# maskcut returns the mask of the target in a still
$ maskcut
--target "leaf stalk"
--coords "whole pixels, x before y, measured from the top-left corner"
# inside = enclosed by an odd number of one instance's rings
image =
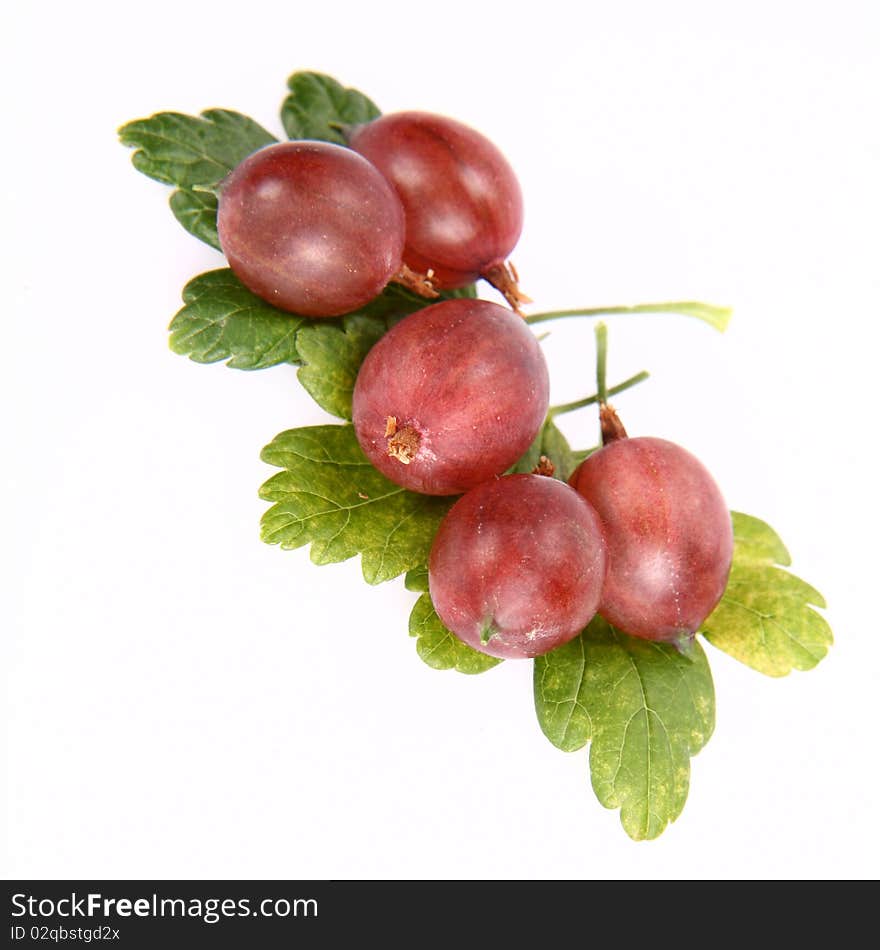
[[[552,407],[548,411],[548,417],[552,417],[573,411],[600,402],[599,394],[597,393],[588,397]],[[647,371],[642,371],[628,379],[607,390],[608,397],[617,395],[648,379],[650,375]]]
[[[602,317],[625,314],[672,313],[696,317],[722,333],[727,327],[732,314],[732,309],[696,301],[677,301],[679,302],[650,303],[627,306],[617,306],[548,311],[530,315],[525,318],[527,323],[536,324],[552,320],[574,317]]]

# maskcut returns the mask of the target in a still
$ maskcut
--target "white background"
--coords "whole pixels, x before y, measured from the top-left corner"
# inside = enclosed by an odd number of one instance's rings
[[[8,838],[4,871],[10,877],[877,877],[878,865],[877,395],[880,186],[880,24],[876,2],[605,3],[285,4],[251,3],[6,4],[2,16],[3,163],[2,508],[3,663],[7,674]],[[655,843],[633,844],[590,791],[585,753],[561,754],[539,732],[532,709],[530,664],[510,662],[478,678],[429,670],[405,630],[412,597],[398,581],[373,589],[362,583],[358,561],[316,568],[305,550],[282,552],[259,542],[261,447],[282,429],[326,420],[286,367],[251,374],[193,363],[168,351],[166,328],[186,279],[223,261],[179,228],[166,207],[168,189],[135,173],[114,132],[124,121],[167,109],[237,108],[281,135],[277,111],[293,69],[323,70],[369,93],[385,111],[417,107],[451,114],[481,129],[500,145],[518,172],[527,202],[526,230],[513,259],[539,309],[689,298],[732,304],[737,312],[726,336],[684,317],[623,317],[610,321],[610,380],[649,368],[652,380],[616,401],[631,433],[669,437],[696,452],[714,472],[731,506],[767,519],[791,547],[796,572],[825,592],[838,644],[816,671],[768,680],[708,646],[717,689],[717,732],[693,763],[690,798],[681,818]],[[593,392],[592,324],[556,324],[546,346],[556,403]],[[590,444],[597,420],[584,411],[564,421],[574,443]]]

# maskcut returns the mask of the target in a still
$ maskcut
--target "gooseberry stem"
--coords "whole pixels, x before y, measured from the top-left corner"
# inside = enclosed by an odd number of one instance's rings
[[[559,415],[598,403],[601,399],[597,393],[582,399],[552,407],[548,411],[548,417]],[[648,379],[650,374],[645,370],[607,390],[607,397],[614,396]]]
[[[595,326],[596,348],[596,370],[597,392],[600,405],[606,405],[608,396],[606,382],[607,344],[607,325],[601,321]]]
[[[629,306],[617,306],[551,311],[529,315],[525,319],[528,324],[535,324],[547,321],[572,317],[597,317],[624,314],[663,313],[673,313],[697,317],[722,333],[726,328],[732,313],[731,309],[695,301],[680,301],[676,302],[640,304]]]
[[[605,323],[600,321],[595,327],[596,345],[596,360],[597,392],[599,404],[599,412],[601,445],[606,445],[615,440],[627,438],[627,433],[616,412],[607,402],[608,393],[606,387],[607,339],[607,327]]]

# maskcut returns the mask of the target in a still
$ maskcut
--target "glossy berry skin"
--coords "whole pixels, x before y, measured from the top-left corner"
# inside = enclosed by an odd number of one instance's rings
[[[569,483],[594,506],[602,522],[608,551],[608,572],[598,613],[625,633],[652,640],[686,644],[718,603],[725,589],[732,561],[733,541],[731,516],[717,485],[707,470],[694,456],[674,443],[655,438],[638,437],[615,440],[586,459],[573,474]]]
[[[304,141],[280,143],[261,149],[240,163],[223,183],[219,201],[218,230],[221,246],[233,271],[250,290],[276,307],[307,316],[322,317],[347,313],[372,300],[401,268],[404,236],[403,208],[393,189],[370,163],[349,149],[328,143]]]
[[[471,647],[499,658],[536,657],[576,637],[595,615],[606,570],[605,544],[598,515],[586,501],[563,482],[541,475],[510,475],[481,484],[457,501],[441,524],[429,558],[429,591],[435,608],[444,625]]]
[[[496,146],[472,128],[449,118],[421,112],[391,113],[351,130],[349,145],[370,160],[385,176],[399,193],[406,213],[406,244],[403,261],[419,274],[432,270],[441,287],[459,287],[470,283],[494,265],[503,263],[518,241],[523,225],[522,192],[512,169]]]
[[[459,494],[505,471],[522,456],[538,432],[548,409],[549,383],[547,367],[540,346],[525,322],[510,310],[490,302],[473,299],[454,299],[431,305],[402,319],[373,346],[360,368],[353,394],[353,421],[358,441],[370,461],[391,480],[409,490],[435,495]]]

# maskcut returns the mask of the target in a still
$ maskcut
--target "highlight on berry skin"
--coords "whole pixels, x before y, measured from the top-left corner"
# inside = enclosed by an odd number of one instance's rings
[[[600,518],[608,548],[608,572],[598,612],[622,632],[647,639],[672,643],[684,650],[722,597],[727,583],[733,556],[733,533],[730,513],[718,486],[706,468],[693,455],[674,443],[651,437],[627,438],[624,432],[587,458],[572,475],[570,484],[593,505]]]
[[[404,207],[406,226],[404,261],[414,272],[431,273],[432,282],[440,289],[463,287],[482,277],[498,289],[515,311],[530,300],[519,290],[517,273],[507,259],[519,240],[523,225],[523,197],[516,175],[504,155],[488,138],[463,123],[447,117],[419,111],[391,113],[347,130],[349,145],[372,162],[396,189]]]
[[[353,395],[353,421],[359,444],[372,464],[395,483],[412,491],[436,495],[459,494],[506,471],[525,453],[544,421],[549,403],[549,373],[539,342],[524,321],[503,306],[479,299],[454,299],[430,305],[402,319],[371,348],[358,373]]]
[[[399,198],[381,174],[367,161],[350,149],[329,143],[308,141],[273,144],[252,154],[236,167],[223,183],[219,197],[218,230],[221,245],[232,270],[248,288],[272,305],[303,316],[324,317],[348,313],[373,300],[401,269],[404,243],[404,217]]]
[[[599,518],[592,506],[565,483],[544,475],[517,474],[490,480],[464,494],[446,515],[434,540],[429,561],[429,585],[431,598],[440,620],[459,638],[478,651],[501,658],[528,658],[542,655],[576,637],[596,614],[606,571],[606,547]]]

